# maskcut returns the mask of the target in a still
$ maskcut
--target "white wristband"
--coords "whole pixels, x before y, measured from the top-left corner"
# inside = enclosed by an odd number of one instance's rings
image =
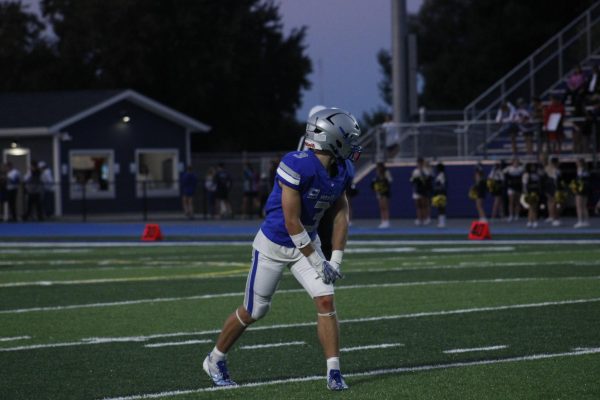
[[[331,263],[336,263],[337,265],[341,265],[343,257],[343,250],[333,250],[332,253],[330,260]]]
[[[303,248],[307,246],[311,243],[311,240],[309,235],[305,229],[301,233],[293,235],[290,235],[290,237],[295,246],[299,249]]]

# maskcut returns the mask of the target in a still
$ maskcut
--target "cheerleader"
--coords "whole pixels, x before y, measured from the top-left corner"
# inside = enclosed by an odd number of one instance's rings
[[[548,215],[546,222],[551,224],[557,227],[561,225],[560,216],[560,211],[564,206],[566,199],[566,193],[564,190],[564,184],[560,169],[558,157],[553,157],[545,168],[546,175],[543,184],[543,191],[545,195],[547,203]]]
[[[482,169],[479,165],[475,170],[474,177],[474,184],[471,188],[469,192],[469,197],[475,201],[476,208],[478,213],[479,221],[482,222],[487,222],[486,213],[485,215],[484,205],[483,205],[487,188],[486,179],[484,178],[484,174]]]
[[[433,193],[434,180],[433,171],[429,163],[426,159],[424,162],[425,182],[425,195],[426,201],[424,202],[425,206],[425,214],[424,212],[425,220],[424,225],[428,225],[431,221],[431,204]]]
[[[445,172],[445,167],[442,163],[438,163],[436,167],[436,175],[433,184],[433,192],[432,205],[437,208],[438,212],[438,221],[437,228],[444,228],[446,225],[446,216],[447,194],[447,182]]]
[[[492,169],[489,174],[487,180],[487,188],[489,192],[494,198],[492,211],[491,216],[492,219],[497,218],[504,219],[504,206],[503,202],[504,182],[504,175],[502,169],[502,164],[499,162],[497,162]]]
[[[587,206],[589,195],[591,190],[590,183],[590,175],[585,159],[581,158],[577,160],[577,179],[571,183],[571,189],[575,195],[575,199],[578,222],[574,226],[574,228],[582,228],[590,226],[589,219],[589,214]]]
[[[524,204],[528,210],[528,217],[527,228],[538,228],[538,210],[540,201],[541,189],[541,177],[536,163],[528,163],[527,167],[522,179],[523,195]]]
[[[391,193],[391,183],[393,180],[391,174],[386,168],[384,162],[378,162],[376,166],[376,174],[371,183],[371,187],[374,191],[378,200],[381,222],[378,228],[383,229],[389,228],[390,226],[389,217],[390,219],[389,210],[389,200]]]
[[[427,212],[429,200],[427,194],[427,183],[428,175],[425,166],[425,162],[423,158],[419,157],[417,160],[417,166],[413,171],[410,180],[413,192],[412,196],[415,204],[416,212],[415,226],[424,225],[431,222],[427,220]]]
[[[522,189],[522,182],[523,168],[520,164],[519,160],[515,158],[509,166],[504,169],[503,171],[507,185],[508,201],[508,207],[509,215],[507,221],[509,222],[518,220],[520,211],[520,197]]]

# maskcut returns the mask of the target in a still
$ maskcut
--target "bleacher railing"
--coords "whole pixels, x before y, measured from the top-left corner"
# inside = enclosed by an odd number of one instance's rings
[[[498,108],[503,99],[515,99],[519,97],[530,99],[536,96],[544,96],[555,88],[560,82],[576,65],[589,59],[600,50],[600,2],[597,2],[586,11],[570,23],[494,84],[468,105],[464,108],[464,121],[476,121],[486,118],[487,113]]]
[[[395,159],[414,159],[418,157],[454,159],[471,159],[504,158],[512,157],[512,153],[506,149],[495,154],[493,150],[498,146],[494,141],[501,131],[502,125],[491,118],[488,112],[485,119],[474,121],[452,121],[390,124],[386,125],[379,125],[369,130],[362,140],[363,153],[361,157],[362,163],[359,168],[370,163]],[[593,130],[589,143],[589,150],[584,153],[596,160],[598,144],[597,133],[597,122],[591,126]],[[567,117],[564,122],[568,135],[565,142],[572,142],[571,133],[576,123],[581,122],[583,118]],[[536,156],[540,151],[542,138],[538,132],[534,139]],[[563,155],[572,153],[570,149],[565,148]],[[517,155],[524,155],[521,149]],[[522,139],[517,138],[517,142],[521,143]]]

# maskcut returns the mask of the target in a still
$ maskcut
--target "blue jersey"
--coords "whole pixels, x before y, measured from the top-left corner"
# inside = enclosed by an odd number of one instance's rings
[[[337,174],[331,177],[315,154],[310,150],[287,153],[282,159],[277,169],[274,187],[265,206],[266,216],[261,228],[262,232],[273,242],[286,247],[295,247],[286,229],[282,206],[282,190],[278,183],[299,191],[301,198],[301,222],[313,241],[316,237],[318,224],[325,211],[338,199],[351,184],[354,176],[354,166],[349,160],[337,163]]]

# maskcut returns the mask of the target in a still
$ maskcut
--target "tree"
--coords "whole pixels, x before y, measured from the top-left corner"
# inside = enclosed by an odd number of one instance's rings
[[[523,1],[517,0],[426,0],[416,17],[409,20],[409,29],[417,34],[420,70],[425,80],[425,90],[419,102],[429,109],[461,109],[562,28],[592,4],[592,0],[576,2],[549,2],[540,0]],[[379,84],[382,99],[390,105],[391,71],[391,58],[388,50],[381,50],[377,56],[383,76]]]
[[[21,2],[0,2],[0,75],[2,79],[0,83],[0,90],[4,91],[27,90],[43,87],[46,83],[45,74],[41,72],[40,65],[47,65],[53,62],[53,56],[43,37],[44,25],[35,14],[27,12],[23,9]]]
[[[213,130],[208,139],[195,142],[195,146],[204,150],[274,150],[294,147],[298,136],[294,113],[301,101],[301,90],[310,86],[307,77],[311,70],[311,63],[304,53],[305,28],[294,30],[284,38],[279,10],[272,0],[235,0],[223,1],[201,0],[42,0],[41,6],[56,35],[54,47],[59,59],[61,73],[54,77],[57,87],[68,89],[132,88],[193,116],[212,126]]]
[[[424,3],[417,17],[414,28],[418,36],[419,46],[420,66],[425,77],[426,83],[422,101],[428,108],[462,108],[574,18],[592,4],[591,0],[575,2],[549,2],[540,0],[523,1],[517,0],[429,0]]]

